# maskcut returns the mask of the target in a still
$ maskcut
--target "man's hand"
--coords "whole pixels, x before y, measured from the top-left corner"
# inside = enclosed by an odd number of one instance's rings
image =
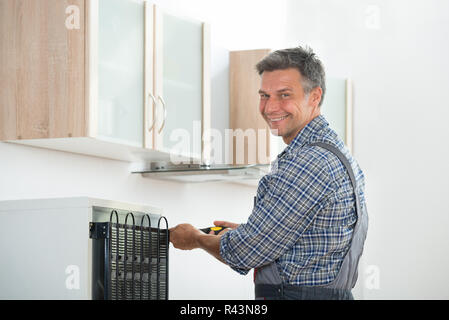
[[[225,229],[218,234],[221,235],[230,230],[231,229],[235,229],[240,225],[238,224],[226,221],[215,221],[213,222],[215,226],[221,226],[230,229]]]
[[[181,224],[173,228],[169,229],[170,233],[170,240],[175,248],[183,250],[191,250],[197,248],[199,248],[198,237],[201,236],[202,232],[196,228],[189,224]]]
[[[220,243],[221,235],[225,232],[231,229],[226,229],[221,232],[217,235],[206,234],[189,224],[181,224],[173,228],[169,229],[170,233],[170,240],[175,248],[183,250],[190,250],[200,248],[206,251],[220,261],[225,263],[220,255]],[[233,227],[234,228],[238,226],[237,224],[227,222],[223,221],[216,221],[213,223],[223,223],[219,225],[225,226],[229,228]]]

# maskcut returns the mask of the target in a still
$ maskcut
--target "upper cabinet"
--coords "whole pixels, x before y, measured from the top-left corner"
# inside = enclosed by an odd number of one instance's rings
[[[94,81],[97,85],[96,91],[97,97],[93,103],[96,107],[98,116],[96,120],[97,128],[96,137],[98,138],[139,147],[144,146],[144,132],[145,78],[145,7],[143,2],[127,0],[100,0],[95,8],[93,2],[91,7],[92,19],[98,21],[97,25],[90,30],[95,34],[96,40],[92,43],[91,54],[96,56],[96,62],[90,71],[93,77],[98,77]]]
[[[209,33],[207,24],[170,14],[150,2],[138,0],[1,0],[0,5],[0,79],[2,90],[0,97],[0,140],[123,160],[169,161],[174,154],[201,161],[207,158],[207,149],[203,141],[203,133],[210,125]]]
[[[353,144],[352,140],[353,134],[353,130],[352,126],[353,122],[352,109],[353,109],[352,102],[352,80],[348,78],[328,77],[326,79],[326,92],[321,109],[322,113],[325,117],[331,127],[343,141],[350,151],[353,152]]]
[[[88,51],[86,39],[86,19],[85,14],[86,2],[82,0],[63,1],[59,0],[36,1],[18,0],[1,0],[0,5],[0,113],[0,140],[37,139],[58,137],[71,137],[88,136],[89,124],[88,120],[89,106],[87,101],[89,85],[85,76],[88,65],[88,60],[84,53]]]
[[[242,134],[234,134],[232,145],[233,165],[250,164],[270,164],[275,158],[286,146],[281,137],[277,137],[272,135],[269,127],[259,112],[259,93],[261,79],[257,72],[255,67],[258,62],[272,51],[269,49],[258,49],[254,50],[232,51],[230,53],[230,128],[236,133],[241,132]]]
[[[196,159],[201,158],[201,154],[205,147],[202,142],[203,133],[210,129],[210,37],[209,26],[205,23],[187,18],[179,17],[157,6],[153,6],[154,22],[154,73],[153,95],[150,95],[150,99],[156,107],[154,111],[157,119],[154,129],[153,148],[163,151],[183,155],[192,154]]]
[[[267,124],[259,112],[259,93],[261,78],[258,74],[255,67],[257,63],[270,53],[271,49],[259,49],[255,50],[234,51],[230,52],[230,127],[235,131],[241,130],[245,139],[240,138],[240,146],[237,134],[232,144],[233,164],[268,164],[277,157],[287,146],[280,137],[272,135]],[[334,129],[350,150],[352,146],[352,85],[349,79],[331,77],[327,76],[326,81],[326,94],[321,107],[321,112],[329,123],[330,127]]]

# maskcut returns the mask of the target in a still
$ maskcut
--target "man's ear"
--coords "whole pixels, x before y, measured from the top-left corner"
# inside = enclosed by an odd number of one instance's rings
[[[322,95],[322,91],[321,87],[317,87],[313,88],[309,95],[309,103],[314,107],[318,107],[320,103]]]

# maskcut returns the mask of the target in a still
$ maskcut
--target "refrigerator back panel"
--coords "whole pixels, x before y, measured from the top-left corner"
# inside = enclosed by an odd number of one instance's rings
[[[93,241],[92,246],[93,259],[92,270],[92,299],[121,300],[155,300],[168,299],[168,256],[169,240],[168,223],[165,217],[130,212],[125,215],[114,210],[110,213],[109,222],[91,222],[90,227],[90,237]]]

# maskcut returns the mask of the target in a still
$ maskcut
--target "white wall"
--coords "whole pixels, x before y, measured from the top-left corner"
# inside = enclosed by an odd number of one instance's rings
[[[199,227],[208,227],[215,219],[239,222],[245,221],[251,211],[256,188],[241,185],[224,183],[186,184],[153,180],[130,174],[128,163],[4,143],[0,143],[0,200],[56,197],[87,196],[146,204],[163,208],[171,226],[185,221]],[[228,49],[235,49],[277,45],[280,39],[275,35],[282,31],[282,22],[267,36],[261,36],[258,31],[271,29],[264,21],[270,16],[281,22],[285,11],[286,1],[214,1],[201,0],[187,1],[174,1],[162,0],[154,2],[174,13],[207,21],[211,24],[212,44],[212,127],[223,130],[229,123],[229,104]],[[172,248],[170,255],[170,299],[253,299],[252,271],[247,277],[241,276],[205,253],[199,250],[184,252]],[[261,13],[256,15],[253,6],[257,6]],[[211,285],[220,282],[220,290]]]
[[[449,242],[449,206],[445,197],[449,192],[448,145],[449,133],[445,122],[448,117],[449,49],[449,5],[448,1],[364,0],[327,1],[307,0],[275,1],[271,0],[255,1],[160,0],[155,2],[176,12],[208,21],[212,27],[213,52],[212,63],[212,103],[213,115],[212,126],[223,130],[228,124],[228,104],[227,49],[278,48],[300,44],[310,44],[322,59],[330,76],[352,77],[354,84],[354,152],[367,176],[367,194],[370,223],[361,276],[355,296],[375,299],[418,298],[448,298]],[[130,174],[127,163],[9,144],[0,143],[0,200],[11,199],[84,195],[162,207],[172,226],[181,222],[189,222],[199,227],[208,226],[215,218],[244,221],[250,212],[255,188],[223,183],[187,184],[157,181]],[[188,253],[171,249],[170,297],[176,299],[252,299],[252,273],[244,278],[197,249]],[[373,271],[379,270],[379,289],[368,289],[376,284]],[[379,24],[376,24],[376,8],[367,5],[376,5],[379,9]],[[211,285],[219,280],[220,290],[213,289]]]
[[[287,45],[309,44],[323,60],[329,76],[351,77],[354,84],[354,153],[366,174],[366,188],[370,221],[362,272],[363,296],[368,299],[449,299],[449,265],[449,205],[447,199],[449,192],[449,131],[447,123],[449,116],[449,2],[441,0],[419,1],[346,0],[341,1],[291,0],[287,26]]]
[[[214,219],[228,219],[232,221],[242,221],[250,212],[254,194],[254,188],[231,184],[212,183],[202,184],[186,184],[153,180],[130,174],[128,163],[54,151],[4,143],[0,143],[0,200],[59,197],[88,196],[126,202],[146,204],[162,208],[171,226],[185,221],[199,227],[206,227],[211,225]],[[181,252],[171,247],[170,258],[170,298],[175,299],[252,299],[251,277],[241,277],[229,268],[200,251]],[[223,280],[222,291],[213,290],[209,293],[208,284],[214,283],[217,278]]]

